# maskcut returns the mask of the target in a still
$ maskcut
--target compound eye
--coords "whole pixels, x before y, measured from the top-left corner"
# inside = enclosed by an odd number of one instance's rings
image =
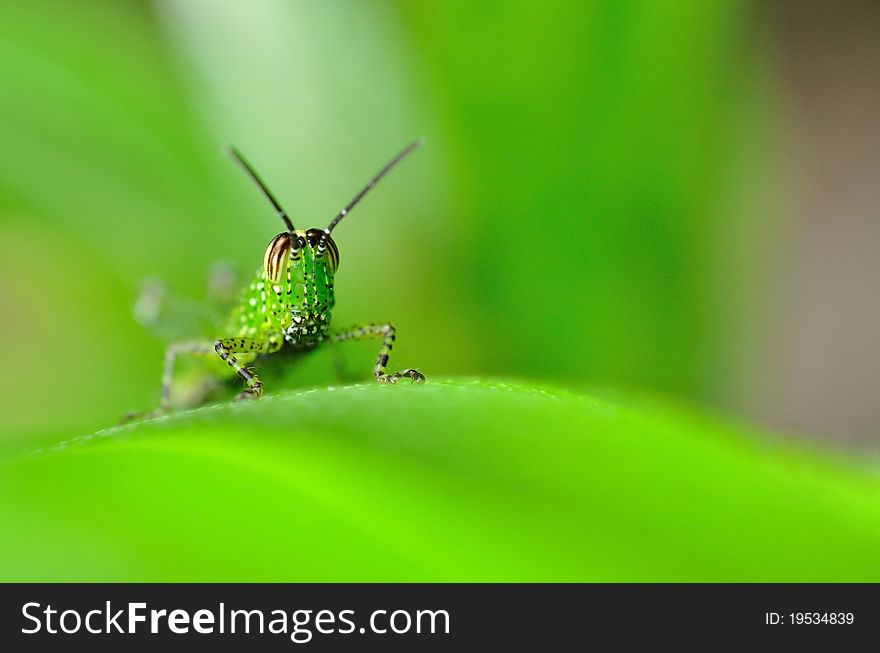
[[[284,272],[287,261],[287,257],[291,250],[291,235],[285,232],[276,236],[269,244],[264,255],[264,269],[269,279],[274,282],[278,282],[281,278]]]
[[[339,255],[337,247],[332,238],[328,235],[326,238],[326,249],[325,253],[331,266],[334,271],[338,268],[339,260]],[[312,228],[305,233],[310,247],[316,247],[325,233],[322,229]]]
[[[332,237],[328,236],[327,241],[327,254],[329,258],[330,263],[334,271],[338,269],[339,261],[339,254],[338,249]]]

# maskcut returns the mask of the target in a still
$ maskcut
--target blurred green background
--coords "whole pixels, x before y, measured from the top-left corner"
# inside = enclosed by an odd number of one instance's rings
[[[0,292],[9,390],[0,394],[4,431],[15,433],[61,428],[83,431],[106,425],[128,410],[155,405],[163,346],[132,320],[130,307],[145,276],[156,276],[182,296],[203,297],[210,263],[223,258],[249,276],[281,224],[220,148],[237,144],[257,166],[300,226],[324,225],[384,160],[416,135],[429,144],[383,184],[336,233],[341,252],[336,323],[391,319],[400,331],[395,361],[436,375],[475,373],[556,379],[576,384],[634,385],[725,404],[738,348],[749,333],[736,327],[757,299],[750,291],[772,232],[755,198],[767,186],[768,124],[775,120],[762,70],[757,65],[745,6],[735,2],[571,2],[536,8],[533,3],[258,2],[226,4],[187,2],[42,2],[6,5],[0,16]],[[347,354],[350,367],[368,369],[374,351],[369,347]],[[309,383],[322,365],[311,365],[300,381]],[[747,212],[735,195],[748,192]]]
[[[376,2],[41,1],[0,6],[0,339],[5,343],[0,408],[0,446],[21,450],[106,428],[128,411],[156,406],[164,344],[135,322],[131,308],[145,278],[161,278],[176,296],[204,298],[211,263],[227,260],[246,278],[258,265],[280,222],[221,148],[233,142],[250,158],[300,227],[323,226],[385,160],[418,135],[428,144],[381,184],[334,233],[341,254],[335,323],[391,320],[399,330],[392,366],[419,367],[436,385],[395,395],[369,388],[282,397],[110,432],[119,436],[9,464],[10,489],[0,507],[11,530],[0,544],[7,579],[692,579],[876,579],[876,474],[839,466],[825,453],[804,457],[707,418],[683,417],[676,405],[631,397],[663,396],[733,414],[774,431],[857,445],[876,460],[880,358],[880,309],[872,283],[880,269],[876,187],[880,188],[878,12],[861,4],[632,1],[464,3]],[[574,398],[539,385],[505,391],[442,380],[462,376],[516,378],[589,392]],[[320,352],[295,368],[289,386],[318,386],[334,381],[330,356]],[[362,342],[345,349],[346,368],[367,378],[376,346]],[[289,441],[287,403],[304,421]],[[166,510],[176,502],[205,508],[198,516]],[[309,527],[282,514],[287,505],[299,505]],[[198,566],[192,560],[213,542],[226,543]],[[821,553],[834,550],[822,566],[802,574]],[[177,537],[177,553],[162,548],[169,533]]]

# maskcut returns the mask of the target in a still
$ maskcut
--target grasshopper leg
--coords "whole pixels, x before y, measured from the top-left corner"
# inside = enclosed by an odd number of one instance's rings
[[[234,354],[249,354],[270,353],[278,348],[275,338],[264,341],[251,338],[230,337],[214,341],[186,341],[173,343],[167,348],[164,360],[160,406],[154,411],[147,413],[130,413],[123,417],[122,423],[136,418],[155,417],[168,412],[171,407],[171,395],[175,362],[180,355],[208,356],[219,355],[245,382],[247,387],[235,399],[243,399],[256,398],[262,395],[262,383],[253,371],[241,363]]]
[[[160,406],[157,412],[162,413],[167,412],[170,408],[171,393],[173,382],[173,375],[176,358],[181,355],[187,355],[210,356],[213,351],[213,343],[206,341],[187,341],[173,343],[167,348],[164,360]]]
[[[407,369],[392,373],[387,373],[387,364],[395,339],[395,329],[390,323],[376,324],[371,323],[354,327],[350,329],[332,334],[331,339],[336,342],[377,338],[382,338],[382,346],[379,352],[374,369],[374,376],[377,381],[384,383],[395,383],[404,376],[410,378],[412,382],[423,383],[425,379],[424,375],[414,369]]]
[[[166,413],[170,410],[171,405],[170,401],[173,382],[173,375],[176,358],[181,354],[209,356],[213,354],[213,343],[206,341],[183,341],[170,344],[166,350],[163,367],[160,406],[155,410],[148,412],[133,411],[128,413],[121,419],[120,423],[124,423],[135,419],[156,417]]]
[[[241,364],[235,355],[236,353],[250,355],[270,353],[280,348],[281,339],[260,340],[252,338],[231,337],[218,340],[213,344],[213,349],[245,382],[246,388],[236,396],[236,400],[259,398],[262,394],[262,383],[253,370]]]

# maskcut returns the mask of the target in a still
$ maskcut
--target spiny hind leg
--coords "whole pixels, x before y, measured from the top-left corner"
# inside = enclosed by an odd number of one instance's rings
[[[249,338],[230,337],[218,340],[213,345],[214,350],[236,373],[245,382],[246,388],[234,398],[238,400],[259,398],[262,394],[262,383],[252,369],[240,363],[235,354],[253,355],[273,352],[280,348],[280,341]]]
[[[390,323],[376,324],[371,323],[354,327],[334,334],[330,338],[335,342],[378,338],[382,338],[382,346],[379,352],[374,369],[374,376],[377,381],[385,383],[395,383],[403,377],[409,377],[413,382],[422,383],[426,380],[423,374],[414,369],[407,369],[389,374],[387,372],[387,364],[395,339],[395,329]]]

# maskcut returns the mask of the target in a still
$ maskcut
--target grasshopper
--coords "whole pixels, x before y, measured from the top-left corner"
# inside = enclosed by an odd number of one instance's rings
[[[175,360],[182,355],[201,356],[219,356],[246,385],[235,399],[257,399],[263,394],[263,384],[250,364],[258,357],[276,353],[286,344],[296,350],[312,349],[323,343],[365,339],[381,339],[382,343],[372,374],[379,383],[393,384],[405,377],[422,384],[425,376],[414,368],[388,373],[387,366],[395,340],[395,328],[389,323],[368,323],[341,330],[330,329],[331,313],[335,303],[334,276],[339,264],[339,251],[331,235],[334,229],[386,174],[424,142],[420,139],[409,145],[383,166],[325,228],[298,229],[252,166],[236,148],[229,147],[228,152],[261,191],[287,229],[270,240],[261,265],[249,286],[245,287],[222,332],[224,336],[214,340],[195,340],[174,342],[167,348],[164,360],[160,406],[153,414],[165,413],[170,409]]]

